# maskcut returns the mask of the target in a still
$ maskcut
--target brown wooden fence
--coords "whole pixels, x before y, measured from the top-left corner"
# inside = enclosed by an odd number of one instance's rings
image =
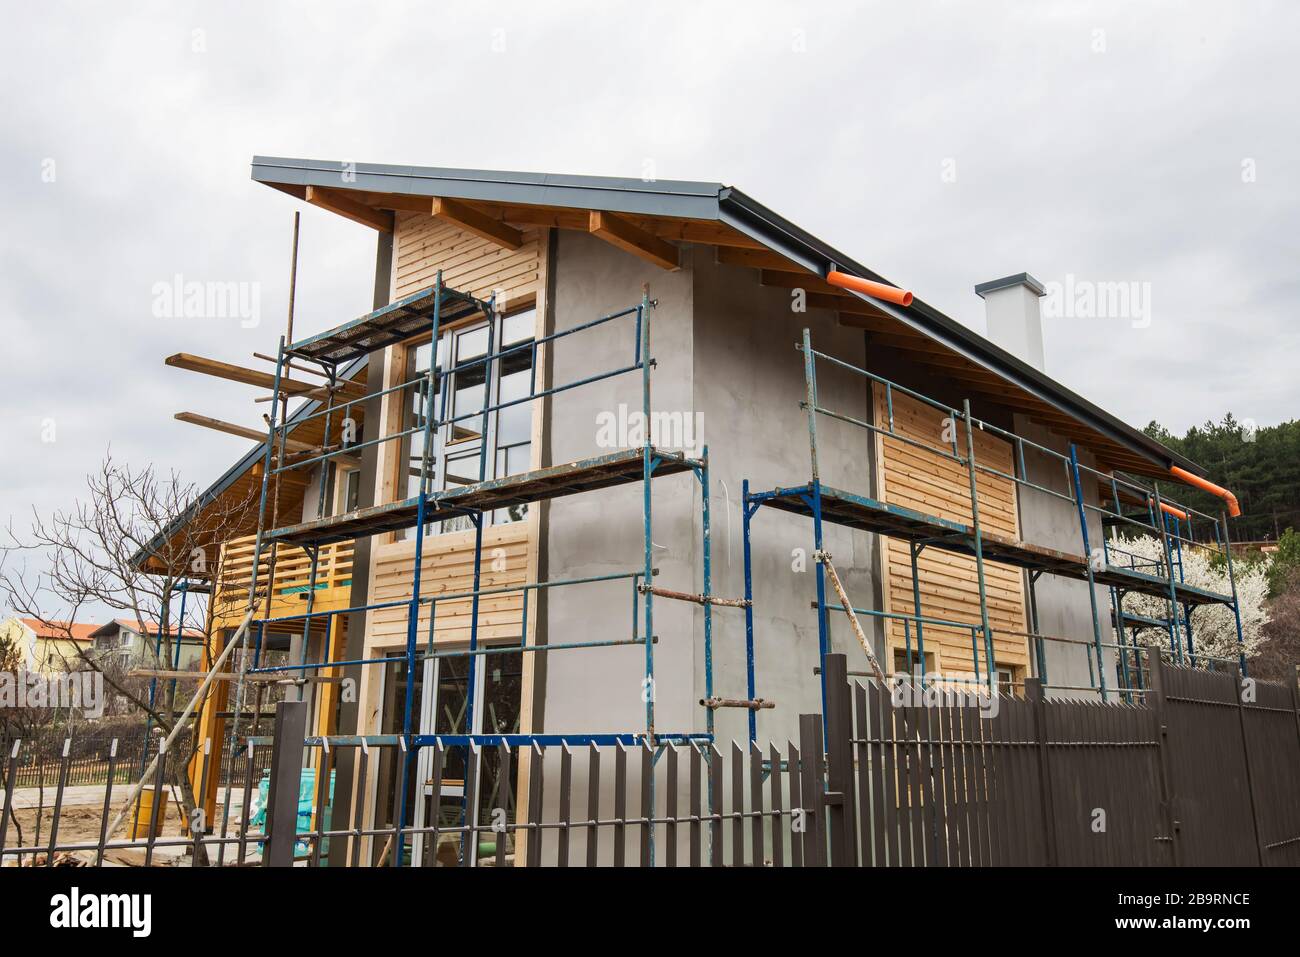
[[[416,818],[409,807],[399,830],[401,788],[379,788],[394,803],[390,809],[359,801],[350,821],[326,818],[328,775],[316,774],[314,808],[305,816],[300,805],[304,756],[329,768],[350,748],[359,790],[397,774],[401,742],[338,738],[327,749],[302,747],[303,704],[278,705],[267,822],[235,821],[232,829],[165,840],[184,861],[196,839],[209,846],[209,859],[240,860],[266,853],[273,863],[496,866],[955,866],[1300,865],[1300,710],[1295,687],[1242,680],[1234,674],[1171,667],[1147,648],[1142,692],[1122,701],[1044,699],[1039,683],[1027,681],[1027,696],[961,700],[849,681],[843,655],[827,660],[828,714],[801,716],[798,743],[616,745],[532,744],[523,749],[493,743],[466,762],[463,744],[431,746],[422,784],[428,793],[461,795]],[[103,852],[93,844],[5,848],[6,817],[0,813],[0,860],[53,858],[56,851]],[[4,791],[13,788],[18,762],[11,754]]]

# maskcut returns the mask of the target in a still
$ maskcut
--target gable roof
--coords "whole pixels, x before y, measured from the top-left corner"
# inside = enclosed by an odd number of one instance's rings
[[[364,218],[367,211],[412,210],[429,213],[433,196],[461,201],[506,222],[586,229],[585,214],[597,210],[625,215],[666,237],[696,242],[722,241],[733,246],[777,254],[782,262],[812,274],[814,287],[833,269],[892,285],[889,280],[804,230],[734,187],[714,182],[675,181],[408,166],[254,156],[251,178],[305,200],[309,187],[339,195]],[[1102,464],[1163,478],[1172,464],[1202,475],[1203,469],[916,297],[908,308],[858,295],[885,324],[884,332],[898,332],[965,362],[950,372],[969,388],[1015,400],[1017,407],[1096,452]],[[755,258],[752,264],[761,269],[763,260]]]
[[[98,627],[90,634],[90,638],[101,637],[124,629],[138,633],[140,629],[140,623],[132,620],[117,618],[108,623]],[[185,627],[181,640],[201,640],[205,637],[203,631]],[[158,621],[145,621],[145,625],[148,630],[148,637],[157,636],[160,632]],[[179,630],[177,626],[171,625],[168,629],[168,636],[177,637]]]
[[[20,622],[32,631],[38,639],[61,640],[70,640],[78,642],[90,641],[93,634],[100,626],[93,624],[85,624],[56,620],[51,620],[47,622],[34,618],[18,618]]]

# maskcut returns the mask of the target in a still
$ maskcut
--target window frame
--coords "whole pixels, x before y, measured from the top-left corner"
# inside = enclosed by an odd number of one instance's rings
[[[500,453],[523,447],[530,447],[529,469],[532,461],[533,429],[538,411],[533,401],[530,405],[530,428],[527,440],[513,443],[503,449],[497,446],[500,417],[507,410],[497,409],[489,414],[486,435],[481,437],[478,432],[448,439],[448,428],[439,429],[433,443],[432,492],[447,490],[447,466],[461,451],[471,449],[476,453],[481,449],[480,442],[486,442],[489,450],[485,464],[483,482],[498,477]],[[410,484],[411,436],[399,441],[393,469],[394,491],[391,502],[407,501],[414,497]],[[437,363],[438,348],[433,345],[430,332],[402,343],[400,354],[401,381],[412,381],[417,373],[413,367],[416,350],[429,345],[430,361]],[[461,337],[486,327],[487,320],[471,319],[439,330],[447,363],[456,366],[455,352]],[[501,352],[500,341],[508,321],[519,315],[531,314],[535,317],[527,337],[515,345],[525,344],[536,339],[536,302],[521,301],[508,311],[496,315],[492,320],[497,324],[493,351]],[[400,430],[412,428],[411,390],[400,392]],[[490,407],[499,403],[502,378],[499,372],[500,358],[493,358],[499,369],[493,378],[491,390],[484,393],[483,404]],[[435,399],[441,409],[443,388],[455,389],[455,373],[449,380],[444,376]],[[411,540],[411,529],[403,529],[393,534],[396,541]],[[463,530],[430,528],[425,534],[448,534]],[[497,509],[487,514],[488,524],[499,524]],[[451,428],[467,428],[466,424],[456,423]],[[454,407],[448,400],[449,415]]]

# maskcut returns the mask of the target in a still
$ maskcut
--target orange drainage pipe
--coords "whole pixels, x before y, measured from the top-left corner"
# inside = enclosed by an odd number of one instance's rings
[[[1227,505],[1228,513],[1231,517],[1239,517],[1242,513],[1236,496],[1230,491],[1177,466],[1171,466],[1170,471],[1171,475],[1190,485],[1223,499]]]
[[[836,271],[830,271],[825,278],[829,284],[861,293],[885,301],[906,307],[911,305],[913,300],[912,292],[882,283],[869,280]]]
[[[1161,501],[1160,507],[1161,511],[1165,513],[1186,521],[1190,520],[1188,513]]]

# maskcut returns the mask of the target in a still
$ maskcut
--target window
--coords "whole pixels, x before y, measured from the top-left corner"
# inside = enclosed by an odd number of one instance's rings
[[[352,469],[347,472],[345,483],[344,511],[352,511],[357,509],[359,505],[361,471],[357,469]]]
[[[895,674],[902,675],[910,674],[919,678],[922,673],[921,657],[914,646],[910,653],[911,659],[909,665],[908,652],[907,648],[895,648],[893,658],[893,670]],[[935,673],[933,652],[925,652],[924,671],[927,676]]]
[[[461,745],[447,746],[437,794],[432,785],[432,749],[422,747],[408,769],[406,825],[431,828],[435,821],[445,830],[434,840],[431,834],[413,834],[406,847],[407,863],[417,858],[426,866],[456,866],[466,852],[470,862],[490,861],[496,852],[496,840],[506,841],[505,853],[514,852],[514,835],[491,830],[495,811],[501,809],[512,822],[517,812],[518,763],[512,760],[507,777],[503,779],[499,750],[488,746],[473,752]],[[515,734],[521,729],[522,655],[511,652],[429,659],[418,663],[413,692],[413,712],[421,734]],[[381,733],[400,733],[403,727],[408,676],[404,659],[385,665]],[[401,786],[402,765],[394,749],[384,749],[376,785],[376,819],[381,827],[391,827]],[[482,829],[472,841],[463,840],[458,830],[465,821],[467,768],[475,760],[477,807],[472,811]],[[469,695],[471,663],[474,681],[472,715]],[[402,649],[390,649],[389,654],[399,654]]]
[[[414,384],[409,387],[403,429],[423,430],[430,415],[440,424],[428,450],[428,491],[436,492],[528,471],[530,463],[534,384],[533,349],[529,347],[534,335],[535,312],[532,308],[494,319],[496,325],[490,338],[487,322],[441,333],[435,350],[431,342],[409,348],[405,380]],[[404,440],[405,499],[419,495],[421,467],[426,454],[424,431],[417,431]],[[413,381],[428,373],[430,361],[436,361],[439,374],[433,409],[424,409],[424,383]],[[489,520],[496,523],[518,521],[528,513],[526,504],[494,511]],[[442,521],[440,529],[428,528],[429,533],[456,531],[473,527],[467,516]],[[398,538],[410,536],[410,529],[399,532]],[[483,411],[488,408],[485,432]],[[490,351],[493,358],[483,361]]]
[[[999,694],[1006,696],[1011,696],[1015,694],[1018,683],[1017,670],[1014,666],[996,664],[995,669]]]

